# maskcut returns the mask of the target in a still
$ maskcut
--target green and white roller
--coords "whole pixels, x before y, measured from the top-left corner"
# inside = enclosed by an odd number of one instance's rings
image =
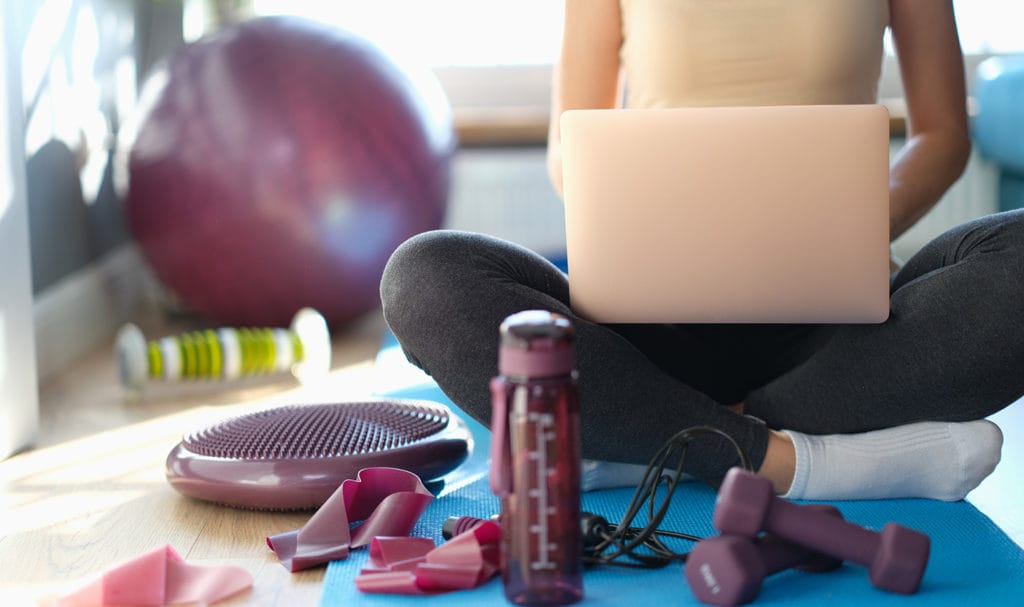
[[[128,388],[139,390],[150,380],[176,381],[181,380],[231,380],[291,371],[300,381],[305,382],[325,375],[330,368],[331,358],[330,334],[323,316],[311,308],[303,308],[295,316],[289,328],[237,328],[229,327],[192,332],[148,341],[137,326],[129,323],[122,327],[117,337],[116,352],[121,383]]]

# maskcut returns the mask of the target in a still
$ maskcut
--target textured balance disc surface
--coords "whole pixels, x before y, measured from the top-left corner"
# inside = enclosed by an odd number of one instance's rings
[[[465,423],[443,405],[430,401],[391,399],[326,404],[286,406],[235,417],[188,434],[167,456],[167,477],[172,486],[185,495],[239,507],[263,509],[307,509],[319,507],[345,479],[355,478],[361,468],[385,466],[404,469],[419,475],[424,482],[438,480],[467,459],[473,443]]]

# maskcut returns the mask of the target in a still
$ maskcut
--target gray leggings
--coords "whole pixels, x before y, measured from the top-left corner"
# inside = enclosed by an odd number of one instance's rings
[[[483,235],[451,231],[428,232],[410,239],[395,252],[384,271],[381,287],[384,316],[410,361],[430,374],[450,399],[479,421],[489,425],[491,406],[488,382],[496,373],[498,326],[507,315],[526,309],[547,309],[570,317],[576,326],[584,457],[643,464],[677,431],[693,425],[712,425],[730,434],[758,467],[764,459],[769,427],[818,434],[862,432],[925,420],[961,421],[979,419],[1000,410],[1024,394],[1024,210],[1020,210],[985,217],[952,229],[921,249],[891,281],[891,318],[878,325],[601,325],[581,319],[571,312],[566,277],[547,260],[522,247]],[[723,440],[707,437],[692,445],[686,471],[714,485],[736,461],[735,450]],[[739,415],[723,406],[744,401],[747,415]]]

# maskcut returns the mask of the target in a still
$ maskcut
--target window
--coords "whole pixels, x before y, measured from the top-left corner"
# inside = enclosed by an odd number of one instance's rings
[[[1015,53],[1024,52],[1024,36],[1021,29],[1024,24],[1024,3],[1019,0],[953,0],[961,43],[964,53],[970,55]]]
[[[434,0],[427,2],[420,0],[338,0],[331,2],[312,0],[251,0],[255,15],[288,14],[299,15],[344,27],[360,33],[393,52],[415,56],[432,67],[449,66],[497,66],[550,64],[557,56],[562,19],[562,2],[555,0]],[[961,42],[966,55],[1024,52],[1024,37],[1020,33],[1020,24],[1024,23],[1024,4],[1019,0],[954,0]]]
[[[363,35],[392,53],[414,56],[431,67],[454,66],[494,66],[551,64],[557,56],[562,23],[562,2],[555,0],[372,0],[337,0],[330,2],[314,0],[253,0],[252,7],[256,15],[286,14],[299,15],[340,26]]]
[[[367,37],[392,53],[412,57],[435,68],[456,107],[546,105],[550,75],[548,68],[557,57],[562,21],[562,2],[555,0],[376,0],[336,0],[328,3],[315,0],[251,0],[252,12],[257,15],[288,14],[299,15],[344,27]],[[1024,36],[1020,36],[1020,24],[1024,22],[1024,3],[1019,0],[954,0],[962,46],[967,58],[968,76],[979,61],[993,54],[1024,52]],[[882,98],[900,97],[901,93],[895,62],[889,59],[880,90]]]
[[[398,58],[408,58],[433,68],[456,112],[457,122],[481,125],[485,130],[496,123],[518,122],[532,125],[527,132],[544,133],[550,96],[551,66],[558,56],[564,4],[558,0],[364,0],[235,0],[233,5],[252,15],[296,15],[343,27],[368,38]],[[969,83],[979,62],[996,53],[1024,52],[1024,36],[1019,35],[1019,24],[1024,22],[1024,3],[1020,0],[954,0]],[[903,96],[898,70],[887,39],[887,53],[878,95],[885,102],[897,101]],[[185,0],[185,38],[196,39],[206,30],[204,19],[212,0]]]

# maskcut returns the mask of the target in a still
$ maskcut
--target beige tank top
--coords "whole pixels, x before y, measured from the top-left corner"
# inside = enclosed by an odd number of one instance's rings
[[[883,36],[889,17],[888,0],[620,0],[624,38],[620,53],[626,76],[626,107],[638,108],[685,106],[836,104],[875,103],[883,50]]]

